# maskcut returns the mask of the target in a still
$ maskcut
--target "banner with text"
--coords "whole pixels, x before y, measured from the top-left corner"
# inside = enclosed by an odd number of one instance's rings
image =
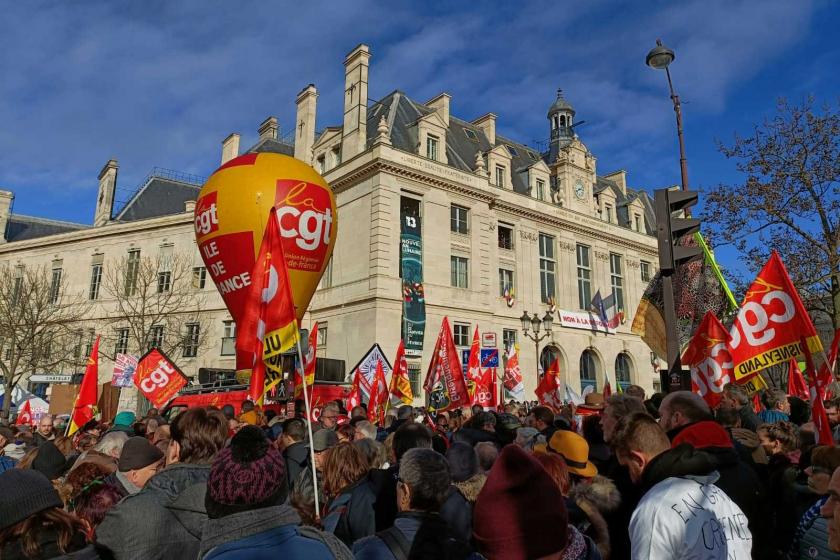
[[[421,219],[418,212],[412,211],[410,205],[402,204],[401,215],[400,260],[400,275],[402,279],[402,335],[405,345],[405,353],[407,357],[418,357],[422,356],[426,317],[423,281],[422,248],[422,236]]]
[[[558,313],[561,325],[566,327],[608,333],[615,333],[615,325],[607,322],[597,315],[590,312],[577,312],[573,311],[559,310]]]
[[[134,376],[138,363],[138,358],[133,355],[120,353],[115,356],[112,381],[112,386],[122,388],[133,386]]]
[[[144,355],[138,362],[134,379],[134,383],[145,397],[156,407],[160,408],[175,396],[187,383],[187,379],[177,367],[161,350],[154,348]]]

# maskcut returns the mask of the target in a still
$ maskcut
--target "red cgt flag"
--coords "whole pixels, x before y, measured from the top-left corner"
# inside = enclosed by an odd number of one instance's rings
[[[138,364],[135,372],[134,383],[140,391],[155,407],[160,408],[176,395],[187,383],[186,378],[172,361],[160,349],[154,348],[138,360]]]
[[[389,392],[392,397],[403,404],[408,405],[412,404],[414,398],[409,378],[405,353],[404,341],[400,340],[395,359],[391,380]]]
[[[369,422],[376,423],[380,426],[384,426],[385,412],[385,407],[388,400],[388,387],[383,368],[382,362],[378,360],[370,396],[367,413]]]
[[[362,401],[360,385],[360,373],[358,369],[354,373],[352,387],[351,391],[347,394],[346,401],[346,409],[350,411],[357,406],[361,405]]]
[[[682,363],[690,367],[692,382],[692,390],[704,398],[711,408],[716,408],[720,403],[724,386],[732,380],[732,360],[727,347],[731,337],[724,326],[711,311],[707,311],[700,324],[697,331],[687,346],[682,358]]]
[[[253,368],[250,379],[249,396],[255,402],[261,404],[268,389],[282,380],[283,373],[280,364],[280,357],[298,341],[298,329],[293,298],[275,210],[273,206],[270,211],[259,253],[251,273],[252,283],[248,291],[241,323],[238,327],[236,345],[237,350],[251,354],[253,358]]]
[[[98,335],[91,350],[91,354],[88,358],[86,367],[79,393],[76,398],[74,404],[67,435],[71,436],[94,417],[97,400],[98,378],[98,358],[100,337]]]
[[[558,411],[562,408],[563,404],[562,396],[560,393],[560,369],[559,362],[556,358],[551,364],[540,381],[535,391],[537,397],[541,404],[549,406]]]
[[[735,381],[741,382],[769,367],[802,356],[804,350],[800,341],[805,340],[811,353],[822,352],[822,346],[813,324],[778,254],[774,251],[747,292],[731,331],[730,350]]]
[[[451,329],[447,318],[444,316],[424,383],[424,389],[429,395],[429,408],[434,411],[444,411],[458,408],[469,405],[470,399],[457,351],[455,347]]]

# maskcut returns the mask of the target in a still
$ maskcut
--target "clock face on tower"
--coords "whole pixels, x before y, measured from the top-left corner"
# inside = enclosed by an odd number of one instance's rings
[[[575,185],[574,190],[575,194],[579,199],[583,199],[585,194],[585,190],[583,182],[579,179],[577,179]]]

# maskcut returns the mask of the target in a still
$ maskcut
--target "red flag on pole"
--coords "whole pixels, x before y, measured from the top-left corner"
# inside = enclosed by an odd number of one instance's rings
[[[805,354],[808,378],[810,398],[812,414],[812,419],[817,429],[818,444],[823,445],[834,445],[833,437],[818,385],[817,377],[812,355],[804,336],[802,336],[801,341],[802,347]]]
[[[375,376],[373,381],[367,413],[369,422],[378,423],[379,427],[384,425],[384,418],[385,408],[388,398],[388,388],[384,373],[382,362],[378,360],[376,368]]]
[[[424,389],[429,395],[429,409],[436,411],[443,411],[458,408],[469,405],[470,398],[448,320],[444,316],[424,383]]]
[[[697,331],[687,346],[682,358],[682,363],[690,367],[693,391],[703,397],[711,408],[717,408],[722,398],[723,387],[732,380],[732,360],[727,347],[731,336],[724,326],[711,311],[707,311],[703,318]]]
[[[97,336],[88,359],[85,371],[80,388],[79,393],[76,398],[74,404],[67,435],[71,436],[94,417],[97,400],[98,378],[98,352],[100,337]]]
[[[804,400],[810,400],[809,391],[802,374],[795,359],[791,359],[789,363],[788,374],[788,396],[792,396],[800,398]]]
[[[358,369],[354,373],[352,388],[346,398],[346,407],[348,411],[352,411],[352,409],[362,404],[361,392],[359,379],[360,377],[360,373]]]
[[[298,340],[298,329],[293,298],[275,210],[273,206],[270,211],[259,253],[251,275],[252,282],[247,295],[241,323],[238,327],[236,345],[238,350],[251,353],[254,358],[249,390],[250,397],[254,402],[262,404],[266,390],[282,380],[283,373],[280,364],[280,355],[293,347]]]
[[[473,337],[468,358],[466,378],[467,386],[470,397],[470,405],[476,404],[476,395],[478,387],[482,380],[480,361],[480,341],[478,327],[476,326]]]
[[[414,398],[408,373],[405,352],[404,342],[401,338],[396,355],[390,385],[389,392],[391,397],[406,405],[412,404]]]
[[[605,373],[605,382],[604,387],[602,393],[605,400],[611,396],[612,394],[612,390],[609,378],[606,372]]]
[[[16,420],[14,425],[34,425],[32,414],[31,405],[31,401],[27,400],[24,404],[18,411]]]
[[[563,397],[560,393],[561,384],[560,383],[560,369],[559,362],[556,358],[551,364],[540,381],[535,391],[537,397],[541,404],[549,406],[558,411],[563,407]]]

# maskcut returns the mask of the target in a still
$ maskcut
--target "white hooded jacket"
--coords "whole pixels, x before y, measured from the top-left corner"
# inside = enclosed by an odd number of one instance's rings
[[[653,486],[643,497],[632,516],[629,529],[632,546],[631,557],[635,560],[751,560],[752,539],[746,515],[725,493],[713,484],[719,477],[716,471],[706,476],[690,475],[666,478]]]

